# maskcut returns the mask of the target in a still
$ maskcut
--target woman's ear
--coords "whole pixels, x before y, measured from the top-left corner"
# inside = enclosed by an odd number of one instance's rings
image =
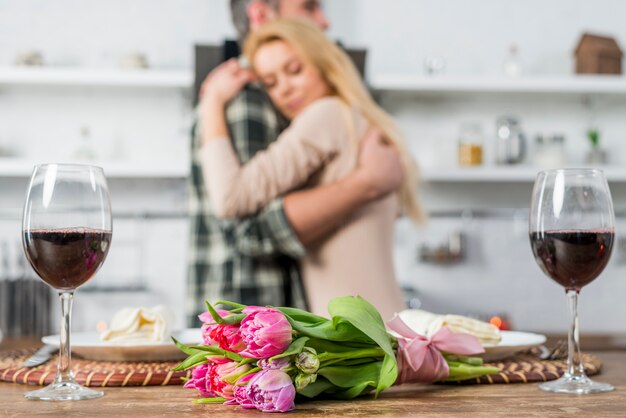
[[[266,23],[276,18],[277,15],[273,8],[266,2],[260,0],[256,0],[249,3],[247,10],[249,20],[250,24],[250,31],[254,31],[259,28]]]

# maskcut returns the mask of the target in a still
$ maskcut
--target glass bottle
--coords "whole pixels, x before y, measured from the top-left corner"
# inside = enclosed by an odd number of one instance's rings
[[[509,77],[515,78],[522,76],[522,67],[520,59],[518,53],[518,48],[516,44],[512,44],[510,45],[507,57],[504,62],[503,67],[504,74]]]
[[[92,143],[90,129],[86,126],[82,126],[80,129],[80,134],[81,140],[79,145],[75,151],[73,157],[78,160],[83,160],[90,161],[96,159],[95,150]]]

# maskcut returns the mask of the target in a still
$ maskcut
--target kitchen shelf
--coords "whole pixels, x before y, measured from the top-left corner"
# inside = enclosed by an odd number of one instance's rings
[[[482,167],[461,167],[439,168],[423,168],[421,171],[422,179],[427,183],[530,183],[534,182],[536,175],[543,168],[530,166],[505,167],[491,166],[486,166]],[[602,169],[610,183],[622,183],[626,182],[626,168],[607,166]]]
[[[103,167],[105,174],[108,178],[141,179],[184,179],[188,177],[189,173],[189,166],[174,165],[170,162],[126,162],[98,161],[65,161],[63,162],[94,165]],[[44,161],[36,161],[24,159],[10,158],[0,158],[0,178],[28,178],[31,174],[33,166]]]
[[[404,93],[448,93],[452,94],[463,93],[533,93],[556,94],[605,94],[626,95],[626,77],[619,75],[582,75],[508,78],[502,77],[467,77],[439,76],[381,75],[372,77],[369,84],[373,89],[381,92]]]
[[[0,67],[0,86],[62,86],[95,87],[134,87],[157,88],[191,89],[193,83],[193,75],[190,71],[174,70],[134,69],[130,70],[112,69],[97,69],[62,67]]]

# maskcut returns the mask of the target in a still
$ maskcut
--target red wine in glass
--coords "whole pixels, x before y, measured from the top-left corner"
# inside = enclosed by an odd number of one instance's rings
[[[537,262],[545,273],[567,290],[579,290],[599,276],[609,261],[614,241],[614,230],[610,229],[602,230],[553,230],[542,232],[534,232],[530,234],[531,246]]]
[[[580,354],[578,307],[578,300],[581,289],[597,278],[608,264],[614,243],[615,234],[614,230],[615,220],[611,195],[607,181],[602,171],[596,169],[587,168],[583,169],[559,169],[542,171],[538,174],[534,184],[529,215],[529,235],[531,246],[536,262],[545,274],[565,288],[569,308],[568,349],[567,371],[558,379],[538,385],[542,390],[561,393],[582,394],[611,391],[615,388],[610,384],[593,381],[586,376]]]
[[[31,230],[24,231],[24,246],[27,258],[39,276],[47,283],[56,289],[63,290],[74,290],[89,280],[96,272],[104,261],[109,249],[112,235],[111,231],[86,228],[68,228],[66,229],[53,229]]]
[[[104,262],[110,247],[112,234],[112,216],[107,183],[102,169],[94,166],[73,164],[44,164],[35,166],[27,191],[22,221],[22,243],[27,259],[39,277],[59,293],[62,316],[59,339],[59,353],[55,380],[47,387],[25,393],[25,398],[39,400],[78,400],[102,397],[104,392],[81,386],[76,382],[72,371],[70,338],[72,305],[76,289],[93,277]]]

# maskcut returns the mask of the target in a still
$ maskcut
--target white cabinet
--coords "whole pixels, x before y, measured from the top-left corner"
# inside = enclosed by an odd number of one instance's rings
[[[531,164],[536,134],[552,135],[557,133],[566,137],[565,146],[568,160],[565,166],[583,166],[584,155],[590,147],[584,133],[592,125],[600,128],[601,142],[610,155],[609,165],[603,166],[610,182],[626,182],[626,171],[622,168],[626,160],[626,120],[623,115],[626,110],[626,77],[609,75],[531,76],[516,78],[477,76],[415,76],[404,74],[374,75],[368,82],[379,97],[384,107],[393,115],[408,138],[409,145],[420,164],[424,181],[435,183],[498,183],[533,182],[536,173],[543,168]],[[519,165],[501,166],[494,163],[493,153],[495,148],[495,124],[497,116],[512,115],[518,117],[526,134],[528,150],[525,162]],[[457,161],[457,140],[461,124],[470,121],[483,126],[485,163],[479,167],[459,167]]]
[[[77,87],[112,87],[166,89],[170,88],[188,90],[193,84],[193,75],[187,71],[163,70],[148,70],[86,69],[63,67],[5,67],[0,69],[0,88],[15,86],[54,86]]]
[[[484,93],[497,94],[523,93],[536,94],[583,94],[587,95],[608,94],[626,95],[626,78],[622,76],[606,75],[586,75],[568,76],[508,78],[504,77],[467,77],[435,76],[431,77],[402,75],[381,75],[373,78],[370,83],[374,89],[383,92],[405,93],[410,94],[443,93],[453,94],[468,93],[480,94]]]
[[[525,165],[523,166],[501,166],[473,167],[443,168],[423,170],[422,175],[425,180],[432,183],[474,183],[478,182],[491,183],[530,183],[534,182],[536,175],[543,168]],[[603,170],[609,183],[626,183],[626,168],[616,167],[597,167]]]
[[[103,167],[107,178],[165,179],[185,179],[189,173],[189,164],[172,164],[168,165],[154,164],[147,162],[139,162],[135,163],[108,161],[75,161],[81,163],[85,163],[97,165]],[[0,158],[0,177],[13,178],[30,177],[33,167],[42,161],[23,158]]]
[[[0,131],[0,148],[12,154],[0,158],[0,177],[20,177],[29,175],[34,164],[44,162],[80,162],[103,166],[108,177],[137,178],[164,178],[185,179],[189,172],[189,131],[191,123],[191,91],[193,84],[193,75],[191,71],[142,69],[134,70],[43,67],[0,67],[0,116],[3,121]],[[80,158],[77,151],[84,143],[86,134],[95,156],[89,159]]]

